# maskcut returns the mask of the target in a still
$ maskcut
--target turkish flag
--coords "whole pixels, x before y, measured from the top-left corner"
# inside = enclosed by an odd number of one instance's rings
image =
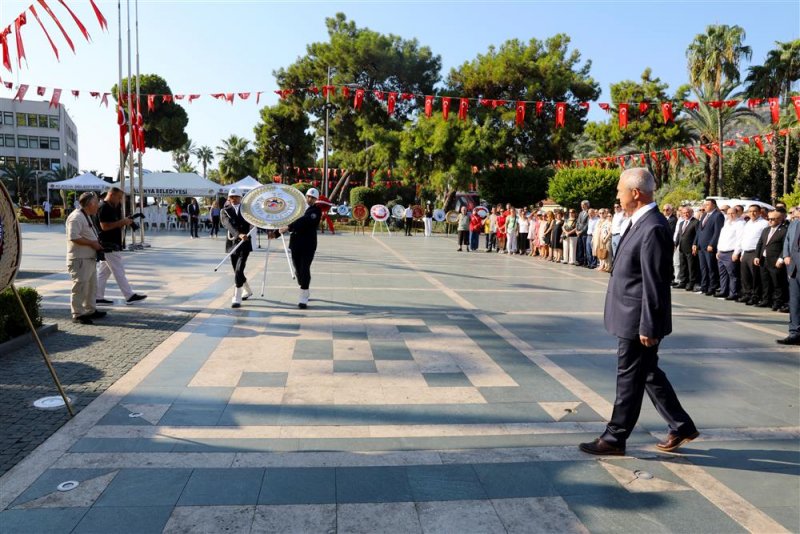
[[[751,108],[753,108],[759,105],[763,102],[763,99],[755,98],[751,98],[747,100],[747,106]]]
[[[469,103],[469,98],[461,98],[459,103],[459,107],[458,118],[461,120],[466,120],[467,118]]]
[[[442,100],[442,115],[444,119],[444,120],[448,120],[451,97],[443,97]]]
[[[415,95],[412,93],[402,93],[400,96],[401,100],[413,100],[415,99]]]
[[[800,120],[800,96],[794,96],[792,97],[791,97],[798,120]]]
[[[186,95],[180,94],[175,94],[174,96],[175,100],[183,100],[185,96]]]
[[[342,94],[344,98],[349,98],[350,94],[350,90],[348,86],[343,86],[342,89]]]
[[[730,108],[736,107],[738,105],[740,101],[738,100],[727,100],[722,103],[727,107]]]
[[[76,98],[79,97],[80,90],[71,90],[72,95]]]
[[[232,104],[233,104],[234,100],[234,93],[226,93],[225,96],[225,100]]]
[[[53,91],[49,105],[49,108],[58,107],[62,90],[57,88],[53,90]]]
[[[736,141],[734,140],[726,140],[723,142],[724,146],[730,147],[734,147],[736,145]]]
[[[625,169],[625,156],[619,156],[618,160],[620,165],[623,168],[621,169]]]
[[[673,110],[673,106],[672,102],[661,102],[661,109],[665,124],[670,122],[674,120]]]
[[[389,94],[388,92],[387,106],[388,112],[390,115],[394,113],[395,106],[398,94],[397,92],[390,92]]]
[[[658,154],[659,153],[652,151],[654,152],[650,152],[650,156],[651,160],[657,162],[659,161]]]
[[[382,91],[378,90],[374,90],[373,93],[376,98],[381,101],[384,99],[384,94]]]
[[[715,109],[720,109],[722,106],[723,105],[722,101],[711,101],[707,104],[711,107]]]
[[[324,85],[322,89],[322,94],[324,98],[327,98],[329,93],[333,96],[335,96],[336,91],[336,87],[332,85]]]
[[[101,104],[105,104],[106,107],[108,107],[108,96],[110,96],[110,93],[103,93],[102,97],[101,98]]]
[[[713,156],[713,151],[710,149],[705,145],[700,145],[700,148],[709,158]]]
[[[620,103],[618,107],[619,107],[619,127],[622,129],[626,128],[628,124],[628,116],[629,104],[625,103]]]
[[[639,113],[642,114],[646,113],[649,107],[649,104],[646,102],[640,102],[639,105]]]
[[[599,103],[599,107],[603,110],[607,112],[610,112],[610,104],[608,103]]]
[[[353,105],[356,110],[360,110],[361,107],[363,102],[365,90],[363,89],[356,89],[354,97],[354,103]]]
[[[588,102],[579,102],[579,106],[586,110],[588,113],[588,111],[590,108],[590,103]]]
[[[41,86],[38,86],[36,91],[38,96],[44,96],[46,91],[46,88]]]
[[[172,95],[162,95],[162,103],[167,103],[172,102]],[[217,96],[215,96],[215,98],[220,98]]]
[[[742,138],[742,142],[743,142],[748,145],[750,145],[750,137],[745,136],[743,137]]]
[[[199,98],[200,98],[201,95],[197,94],[190,94],[188,98],[189,105],[190,104],[195,100]],[[249,97],[249,93],[244,93],[247,94]]]
[[[699,107],[699,102],[686,101],[688,102],[684,102],[684,107],[687,109],[693,110],[697,110]],[[714,102],[710,102],[711,107],[715,107]]]
[[[483,106],[488,107],[491,105],[492,101],[491,99],[490,99],[483,98],[479,99],[479,105]]]
[[[243,93],[237,93],[240,99],[244,100],[248,99],[251,93],[249,92],[245,92]],[[200,95],[191,95],[189,99],[191,103],[192,97],[198,97],[198,99]]]
[[[152,94],[148,94],[147,97],[147,107],[149,112],[151,112],[155,111],[155,96],[157,95]]]
[[[118,105],[117,112],[117,122],[119,129],[119,136],[120,150],[124,152],[126,149],[126,145],[127,145],[125,137],[128,132],[128,123],[126,114],[122,107]]]
[[[663,154],[667,162],[670,162],[671,156],[670,151],[668,150],[663,150]]]
[[[434,97],[432,96],[426,95],[425,97],[424,106],[424,110],[425,116],[429,118],[432,116],[432,112]]]
[[[535,104],[535,110],[537,117],[541,115],[543,108],[544,102],[538,100]]]
[[[318,88],[315,86],[311,86],[308,90],[316,95],[319,94],[319,88]]]
[[[564,127],[565,123],[566,103],[562,102],[558,102],[556,105],[556,127]]]
[[[780,110],[779,103],[779,99],[776,97],[768,98],[769,106],[771,114],[772,123],[776,125],[779,121]]]
[[[517,126],[521,126],[524,124],[525,112],[525,101],[516,101],[516,110],[515,123]]]
[[[10,71],[12,70],[8,45],[8,37],[11,32],[10,26],[0,32],[0,46],[2,46],[2,60],[4,67]]]
[[[499,106],[503,106],[507,104],[507,100],[496,99],[492,101],[492,108],[495,109]]]

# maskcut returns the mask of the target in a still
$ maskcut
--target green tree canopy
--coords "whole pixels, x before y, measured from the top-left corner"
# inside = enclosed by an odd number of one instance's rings
[[[577,169],[560,169],[550,181],[548,192],[548,196],[564,207],[579,207],[581,201],[585,199],[590,201],[592,207],[600,208],[604,207],[608,208],[612,207],[616,197],[616,189],[621,171],[614,169],[589,168]]]
[[[231,183],[239,180],[249,175],[255,174],[255,154],[249,145],[250,141],[244,138],[234,135],[230,135],[227,139],[222,140],[222,144],[217,147],[217,155],[219,158],[219,171],[221,179],[223,183]]]
[[[255,137],[255,151],[258,164],[258,171],[261,176],[270,177],[276,172],[284,173],[287,168],[313,166],[315,159],[315,149],[314,136],[308,132],[309,124],[308,116],[301,106],[281,101],[276,105],[264,107],[260,111],[260,122],[254,127]]]

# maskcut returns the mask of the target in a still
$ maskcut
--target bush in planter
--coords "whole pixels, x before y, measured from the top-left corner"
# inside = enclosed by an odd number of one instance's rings
[[[578,169],[560,169],[550,180],[548,190],[548,196],[562,206],[579,208],[581,200],[588,199],[592,207],[601,208],[611,208],[616,200],[616,189],[621,171],[617,169],[585,168]]]
[[[0,294],[0,343],[29,332],[28,326],[23,314],[19,308],[19,303],[9,287]],[[18,288],[18,291],[25,307],[33,323],[36,328],[40,327],[42,323],[40,312],[41,297],[35,289],[31,288]]]

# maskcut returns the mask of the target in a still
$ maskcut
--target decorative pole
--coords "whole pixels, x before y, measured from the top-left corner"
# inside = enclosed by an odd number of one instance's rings
[[[135,0],[135,27],[136,59],[136,98],[137,120],[141,109],[140,82],[139,49],[139,40],[138,7],[138,0]],[[143,171],[142,153],[141,146],[138,155],[139,189],[139,213],[144,213],[144,202]],[[140,242],[142,247],[150,247],[145,243],[144,232],[144,224],[140,224]]]
[[[327,67],[327,83],[325,93],[326,93],[325,114],[325,129],[324,146],[323,163],[324,167],[323,186],[324,196],[329,197],[328,157],[329,147],[329,118],[330,96],[331,72],[330,66]]]
[[[129,158],[128,163],[131,187],[131,192],[129,197],[131,214],[133,213],[135,205],[134,200],[134,164],[133,145],[132,141],[133,137],[132,124],[134,116],[133,108],[132,81],[131,83],[132,72],[131,49],[130,9],[130,0],[126,0],[127,14],[126,20],[127,24],[127,40],[128,62],[127,94],[128,106],[129,128],[128,145],[128,154]],[[136,234],[132,230],[131,235],[131,249],[135,251],[136,245]]]

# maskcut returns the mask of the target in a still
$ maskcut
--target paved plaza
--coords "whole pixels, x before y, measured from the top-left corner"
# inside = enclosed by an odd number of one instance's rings
[[[174,233],[153,236],[153,249],[126,255],[132,286],[151,296],[138,306],[110,306],[108,321],[69,330],[83,341],[61,349],[56,334],[51,349],[56,362],[81,350],[114,361],[118,345],[125,354],[142,353],[75,417],[0,479],[0,533],[223,532],[476,532],[800,532],[800,354],[773,341],[786,335],[787,316],[680,291],[673,294],[674,332],[660,348],[661,362],[702,436],[675,454],[658,453],[654,444],[665,435],[666,427],[647,399],[625,457],[599,459],[579,452],[576,444],[599,436],[615,402],[616,340],[604,331],[602,311],[608,275],[516,256],[457,252],[454,237],[323,235],[312,272],[310,309],[296,309],[297,285],[290,279],[284,251],[271,247],[266,295],[259,298],[265,256],[263,249],[252,253],[247,274],[257,294],[236,311],[230,308],[232,275],[227,264],[215,274],[212,267],[222,258],[223,241]],[[41,290],[45,308],[64,315],[70,294],[60,229],[26,228],[22,283]],[[66,379],[67,390],[82,400],[80,380]],[[33,347],[26,347],[30,365],[42,365]],[[56,489],[65,480],[81,483],[70,492]],[[108,295],[122,301],[112,280]],[[164,334],[148,338],[148,324]]]

